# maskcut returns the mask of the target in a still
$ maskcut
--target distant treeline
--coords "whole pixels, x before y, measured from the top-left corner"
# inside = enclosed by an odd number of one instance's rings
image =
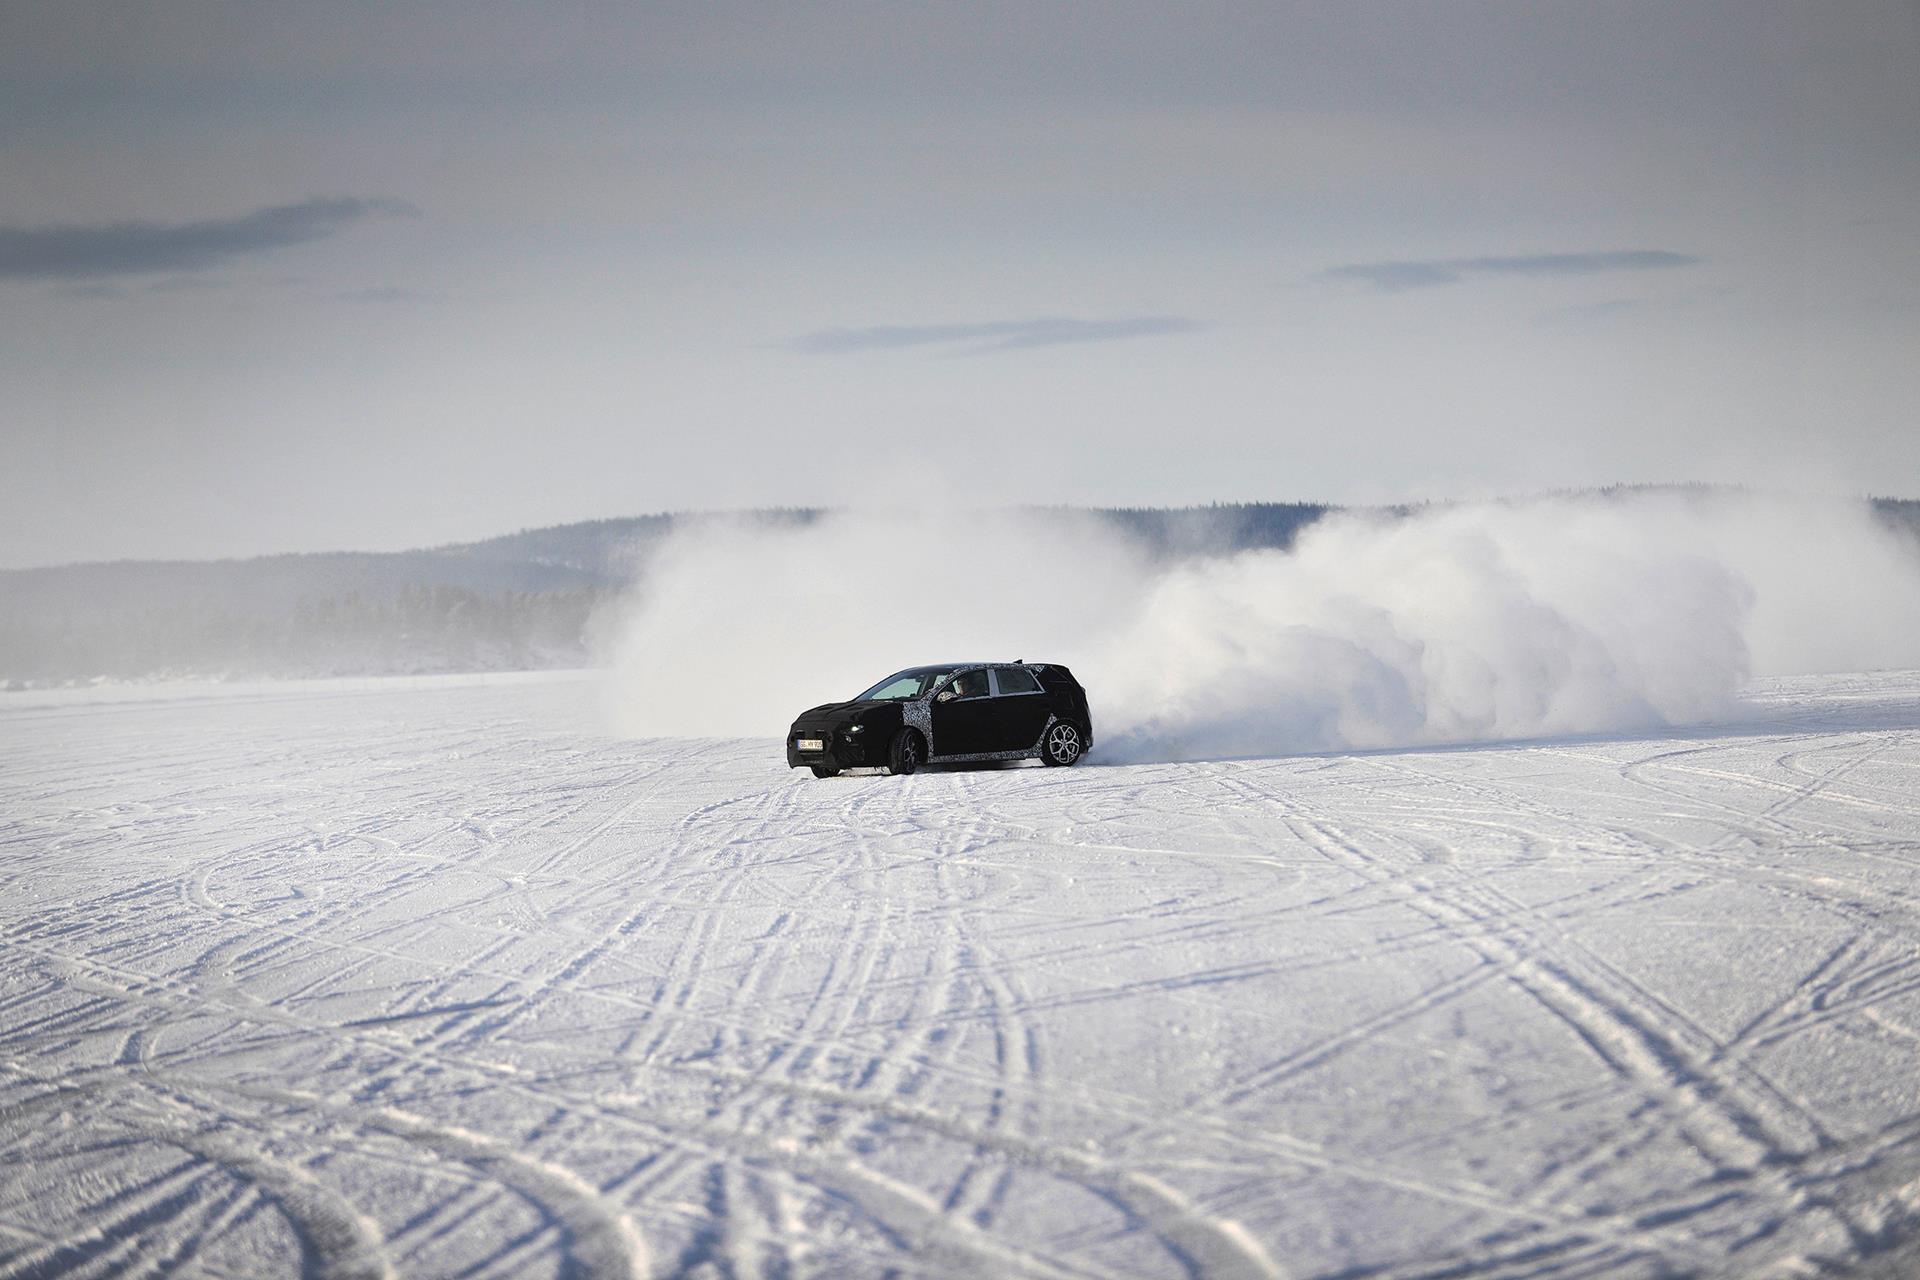
[[[329,553],[208,562],[119,562],[0,572],[0,687],[111,679],[183,677],[248,678],[528,669],[582,665],[590,660],[588,632],[598,606],[626,588],[646,550],[682,522],[712,517],[658,515],[528,530],[482,542],[395,553]],[[1240,503],[1181,508],[1119,508],[1093,511],[1157,554],[1172,557],[1290,546],[1300,531],[1335,508],[1326,505]],[[1883,517],[1920,537],[1920,502],[1883,499],[1874,502]],[[805,526],[826,514],[815,508],[752,513],[755,519]]]
[[[548,592],[482,591],[446,586],[405,586],[379,597],[350,591],[341,596],[299,600],[282,609],[240,609],[193,601],[170,605],[0,618],[0,669],[9,684],[37,685],[93,678],[307,676],[529,669],[582,664],[587,657],[582,635],[601,591],[589,588]]]

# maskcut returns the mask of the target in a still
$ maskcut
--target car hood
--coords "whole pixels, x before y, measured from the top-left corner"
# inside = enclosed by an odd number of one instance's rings
[[[862,713],[888,704],[872,700],[854,700],[820,705],[803,712],[796,718],[795,724],[831,725],[849,723],[859,718]]]

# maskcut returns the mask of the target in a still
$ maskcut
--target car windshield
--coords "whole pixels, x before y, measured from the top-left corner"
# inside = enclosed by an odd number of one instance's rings
[[[916,669],[895,673],[859,695],[856,701],[885,700],[910,700],[922,696],[955,668],[945,667]]]

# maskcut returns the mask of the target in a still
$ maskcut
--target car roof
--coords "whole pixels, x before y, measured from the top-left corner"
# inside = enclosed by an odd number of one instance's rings
[[[981,661],[932,664],[904,669],[894,674],[902,676],[945,673],[978,667],[1009,666],[1039,666],[1047,664],[1013,662],[1002,660],[985,660]]]

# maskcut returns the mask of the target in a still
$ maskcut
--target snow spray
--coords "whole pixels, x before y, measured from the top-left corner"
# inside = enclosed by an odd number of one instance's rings
[[[1575,735],[1696,723],[1737,714],[1742,686],[1755,675],[1920,665],[1920,553],[1863,502],[1658,490],[1433,506],[1406,513],[1334,512],[1304,529],[1288,550],[1203,548],[1168,557],[1092,513],[1053,511],[843,512],[804,522],[717,518],[686,524],[646,555],[633,590],[596,621],[609,713],[619,731],[637,735],[778,735],[800,708],[847,697],[892,670],[930,662],[1021,659],[1067,663],[1090,691],[1099,762],[1211,758]]]

